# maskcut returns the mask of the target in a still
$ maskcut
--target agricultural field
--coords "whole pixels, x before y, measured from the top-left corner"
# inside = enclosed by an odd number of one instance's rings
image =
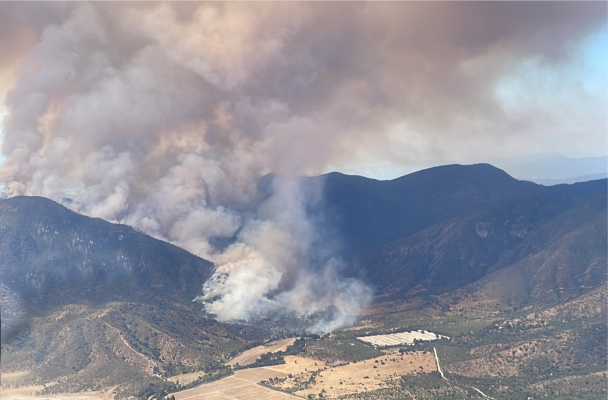
[[[306,398],[336,398],[374,391],[380,389],[393,388],[398,389],[402,375],[414,375],[427,374],[437,370],[433,355],[427,351],[421,351],[401,353],[396,350],[391,350],[381,356],[357,362],[351,362],[334,366],[318,364],[314,369],[310,369],[284,378],[263,382],[270,387]]]
[[[413,398],[420,399],[467,399],[489,397],[508,400],[549,395],[556,399],[596,399],[598,394],[606,394],[607,377],[605,316],[600,306],[606,299],[606,293],[598,290],[559,306],[543,308],[524,308],[504,313],[470,316],[449,314],[440,312],[400,309],[395,312],[368,316],[358,325],[320,337],[312,335],[299,339],[283,339],[247,350],[218,368],[175,375],[161,383],[178,399],[309,399],[397,400]],[[0,399],[108,400],[118,393],[108,394],[91,391],[73,395],[53,394],[32,396],[44,387],[28,384],[28,371],[3,373]],[[438,340],[424,341],[420,335],[414,343],[388,343],[390,347],[375,346],[358,339],[381,338],[401,338],[416,332]],[[277,365],[259,365],[260,355],[270,353]],[[439,372],[433,355],[436,350],[445,378]],[[53,388],[53,381],[46,388]]]
[[[605,292],[598,290],[564,304],[542,308],[531,307],[501,312],[477,313],[471,316],[446,313],[434,309],[409,310],[405,307],[388,313],[365,316],[360,324],[319,339],[307,339],[303,352],[297,357],[285,356],[285,364],[247,370],[249,372],[265,370],[259,381],[266,388],[309,399],[339,399],[378,400],[415,398],[450,399],[492,398],[517,399],[550,395],[554,399],[595,399],[606,394],[606,342],[605,315],[598,305],[605,301]],[[431,331],[440,336],[440,340],[430,341],[417,340],[414,344],[393,344],[388,348],[375,347],[357,339],[374,335],[390,337],[413,331]],[[445,378],[438,372],[433,354],[436,350]]]
[[[431,352],[424,351],[400,353],[396,350],[391,350],[379,357],[357,362],[340,363],[335,365],[325,363],[320,360],[297,356],[285,356],[285,364],[240,370],[236,371],[234,375],[190,389],[174,393],[176,400],[197,399],[230,399],[237,400],[260,399],[275,399],[316,398],[320,392],[326,398],[334,398],[394,387],[398,388],[401,375],[423,375],[436,371],[435,361]]]
[[[265,387],[258,384],[262,380],[281,378],[287,377],[289,373],[284,371],[285,368],[277,368],[273,366],[247,369],[236,371],[234,375],[225,378],[218,381],[205,384],[194,388],[173,393],[176,400],[197,399],[207,399],[211,400],[220,399],[242,400],[255,399],[282,400],[285,399],[294,399],[295,397],[288,394],[279,392]],[[305,368],[303,362],[301,367],[292,368],[293,371],[299,371]],[[290,359],[292,365],[297,365],[297,363]]]
[[[384,347],[402,345],[404,344],[411,345],[418,341],[431,341],[443,338],[449,339],[449,337],[436,334],[431,332],[418,330],[420,331],[404,332],[392,334],[357,337],[357,339],[371,344],[377,347]]]

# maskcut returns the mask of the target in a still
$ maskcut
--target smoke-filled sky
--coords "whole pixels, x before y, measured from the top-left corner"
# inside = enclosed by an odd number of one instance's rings
[[[306,315],[302,303],[317,311],[337,310],[334,315],[354,314],[365,301],[352,307],[352,298],[368,298],[368,288],[340,276],[342,262],[327,249],[311,258],[323,261],[323,291],[310,256],[320,221],[310,221],[302,210],[318,199],[287,178],[275,181],[274,194],[256,213],[250,210],[259,177],[271,172],[287,175],[313,175],[333,170],[376,176],[394,176],[425,166],[455,162],[472,163],[500,157],[552,151],[568,155],[605,155],[607,146],[607,4],[603,2],[229,2],[225,3],[83,2],[0,2],[0,101],[2,158],[0,177],[5,196],[40,195],[54,199],[73,198],[72,207],[86,214],[125,223],[213,260],[220,267],[201,295],[206,307],[222,319],[247,319],[279,309]],[[229,248],[214,248],[216,238],[233,238]]]

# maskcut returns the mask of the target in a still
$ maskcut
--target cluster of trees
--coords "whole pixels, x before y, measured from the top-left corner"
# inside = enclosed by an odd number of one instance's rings
[[[270,352],[262,354],[254,363],[243,366],[236,365],[233,369],[241,369],[261,367],[273,365],[285,364],[284,355],[296,355],[302,353],[304,350],[306,345],[306,341],[304,337],[302,337],[295,340],[293,344],[287,347],[286,351],[279,351],[274,353]]]
[[[195,387],[201,384],[219,380],[223,378],[231,375],[234,373],[229,366],[220,365],[211,369],[207,369],[208,372],[194,381],[185,385],[180,385],[178,390],[185,390],[190,388]]]
[[[177,391],[177,386],[173,382],[167,381],[154,381],[156,382],[151,382],[145,387],[140,390],[136,397],[139,399],[148,399],[152,397],[159,400],[164,399],[166,395],[170,392]]]
[[[284,353],[280,351],[275,353],[270,352],[262,354],[259,359],[257,359],[254,363],[243,366],[237,364],[233,369],[241,369],[261,367],[274,365],[285,364],[285,360],[283,354]]]
[[[296,339],[292,345],[288,346],[285,352],[283,353],[286,355],[296,355],[301,353],[305,350],[306,342],[305,338],[301,336],[301,338]]]

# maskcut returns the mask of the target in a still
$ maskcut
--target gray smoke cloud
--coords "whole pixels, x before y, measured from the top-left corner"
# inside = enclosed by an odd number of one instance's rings
[[[210,313],[217,315],[220,320],[246,320],[277,314],[287,310],[296,315],[309,317],[321,313],[329,314],[324,318],[317,318],[312,331],[328,332],[345,325],[352,324],[363,306],[372,298],[370,289],[355,279],[342,277],[343,261],[334,253],[338,246],[329,237],[320,232],[319,225],[324,223],[323,219],[310,218],[305,209],[320,202],[321,189],[318,182],[309,182],[305,186],[297,179],[278,176],[273,179],[272,196],[264,202],[255,218],[246,222],[238,235],[238,241],[227,248],[216,260],[220,266],[212,278],[204,284],[202,296],[198,298]]]
[[[370,299],[370,290],[359,281],[344,278],[337,245],[320,245],[323,221],[309,218],[305,210],[320,203],[323,188],[302,187],[301,180],[289,176],[316,174],[354,162],[415,164],[426,159],[441,160],[448,154],[471,155],[487,148],[505,149],[505,136],[522,145],[526,137],[555,125],[592,124],[591,135],[605,134],[605,108],[598,107],[597,99],[571,82],[562,84],[574,92],[577,105],[559,109],[531,102],[526,110],[512,106],[505,86],[527,62],[566,73],[576,53],[571,46],[605,23],[606,3],[262,3],[79,3],[0,3],[0,89],[6,94],[3,104],[1,180],[5,196],[40,195],[61,201],[65,196],[73,199],[69,206],[85,214],[127,224],[213,261],[218,268],[198,299],[220,320],[246,320],[283,312],[300,316],[325,315],[314,329],[327,331],[348,323]],[[259,178],[272,172],[282,175],[273,181],[271,196],[257,209]]]

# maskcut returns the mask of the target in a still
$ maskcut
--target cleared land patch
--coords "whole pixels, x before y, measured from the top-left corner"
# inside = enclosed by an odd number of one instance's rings
[[[295,342],[296,338],[288,338],[268,343],[264,345],[258,346],[247,350],[238,356],[227,362],[226,365],[233,367],[238,364],[240,366],[244,366],[252,364],[258,359],[259,359],[261,355],[269,352],[274,353],[280,351],[285,351],[287,347],[291,345]]]
[[[390,334],[367,336],[357,337],[357,339],[371,344],[378,347],[397,346],[397,345],[408,344],[410,345],[415,343],[415,341],[431,341],[443,338],[449,339],[449,337],[440,335],[427,331],[419,331],[405,332]]]
[[[240,400],[258,399],[279,400],[293,400],[294,396],[282,393],[256,384],[262,380],[273,378],[283,378],[288,376],[288,374],[280,371],[272,370],[266,367],[262,367],[236,371],[234,375],[225,378],[218,381],[209,383],[190,389],[172,393],[177,400],[198,399],[217,399]]]
[[[167,378],[167,380],[175,383],[178,382],[182,385],[185,385],[195,381],[207,374],[203,371],[197,371],[199,372],[195,372],[177,375]]]

